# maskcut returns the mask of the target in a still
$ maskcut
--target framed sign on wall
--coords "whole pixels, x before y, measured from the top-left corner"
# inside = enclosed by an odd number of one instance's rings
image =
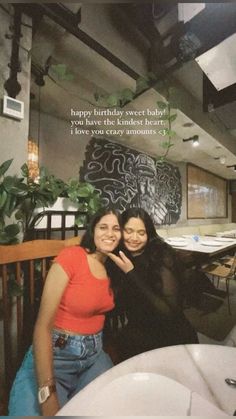
[[[194,165],[188,163],[187,168],[187,219],[193,219],[200,218],[198,219],[219,218],[227,218],[228,213],[227,202],[227,180]]]

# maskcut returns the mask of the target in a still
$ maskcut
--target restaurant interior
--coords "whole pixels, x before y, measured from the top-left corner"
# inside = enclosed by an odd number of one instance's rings
[[[18,207],[6,210],[4,196],[10,193],[16,178],[22,194],[26,193],[21,184],[30,177],[31,185],[42,185],[45,174],[40,168],[45,167],[52,176],[73,187],[78,181],[86,185],[90,202],[96,197],[104,205],[122,212],[128,208],[141,207],[152,217],[158,235],[175,250],[188,272],[195,297],[185,302],[185,314],[198,333],[199,345],[182,345],[157,349],[119,363],[109,341],[107,345],[117,365],[90,384],[61,409],[59,416],[149,415],[210,415],[232,415],[236,411],[235,384],[224,383],[226,378],[236,379],[235,349],[236,345],[236,121],[235,117],[236,105],[236,2],[182,2],[163,0],[149,0],[144,2],[90,1],[55,3],[0,3],[0,89],[2,105],[0,117],[1,158],[0,167],[0,376],[0,414],[5,415],[10,386],[23,355],[32,338],[32,329],[40,299],[32,267],[22,279],[22,269],[40,259],[42,263],[40,282],[44,279],[50,262],[63,247],[78,243],[88,221],[88,202],[83,206],[77,201],[59,197],[54,204],[41,198],[36,202],[30,217],[22,221],[23,230],[6,229],[18,211],[18,222],[23,210]],[[111,330],[122,328],[123,318],[117,314],[108,318]],[[9,276],[9,266],[16,266],[15,279]],[[161,392],[158,404],[155,390],[157,385]],[[26,163],[29,171],[22,173],[22,166]],[[166,399],[172,393],[172,402]]]

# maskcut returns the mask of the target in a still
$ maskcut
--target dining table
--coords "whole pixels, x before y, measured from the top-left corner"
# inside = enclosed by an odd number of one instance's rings
[[[115,366],[95,379],[76,395],[59,410],[56,416],[135,416],[139,415],[158,416],[164,415],[169,416],[204,416],[222,416],[233,415],[236,410],[236,386],[226,384],[226,378],[236,379],[236,349],[231,347],[216,345],[193,344],[191,345],[180,345],[160,348],[137,355]]]
[[[191,235],[182,235],[184,236],[169,237],[164,240],[175,249],[180,258],[186,265],[191,266],[195,266],[199,268],[204,264],[208,263],[214,260],[217,260],[222,257],[229,254],[233,255],[236,250],[236,239],[231,237],[218,237]]]
[[[223,231],[217,232],[213,234],[211,234],[211,236],[220,237],[232,238],[236,238],[236,230],[225,230],[227,231]]]
[[[167,238],[164,240],[173,247],[177,249],[181,249],[183,251],[189,252],[193,252],[205,254],[210,256],[214,256],[236,248],[236,239],[228,237],[220,237],[200,236],[182,235],[184,236],[172,237]]]

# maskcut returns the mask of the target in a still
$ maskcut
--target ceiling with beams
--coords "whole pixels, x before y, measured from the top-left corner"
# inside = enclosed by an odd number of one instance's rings
[[[33,17],[32,75],[32,107],[39,110],[39,90],[41,111],[66,120],[70,120],[70,109],[92,109],[97,105],[94,95],[98,93],[113,93],[127,88],[134,91],[138,77],[153,72],[158,81],[168,80],[169,85],[177,86],[177,118],[173,123],[173,130],[177,132],[167,158],[177,162],[191,162],[228,179],[236,179],[236,172],[226,166],[236,165],[236,120],[235,116],[236,90],[236,67],[231,69],[230,86],[226,85],[229,78],[228,68],[235,63],[234,42],[229,46],[229,51],[224,60],[225,66],[216,76],[210,64],[208,52],[213,52],[217,65],[222,65],[222,56],[217,55],[219,47],[236,34],[236,3],[209,3],[200,5],[183,3],[187,9],[175,1],[152,1],[129,3],[92,3],[88,2],[74,3],[33,4],[27,3],[22,5],[24,12]],[[112,140],[155,156],[163,155],[162,138],[160,134],[155,135],[133,135],[111,136]],[[163,93],[155,82],[130,102],[124,105],[124,109],[142,110],[147,108],[155,110],[157,100],[163,100]],[[63,63],[69,76],[60,79],[53,71],[54,67]],[[191,141],[184,144],[182,140],[193,136],[198,134],[200,143],[198,148],[192,147]],[[212,82],[213,78],[227,86],[220,90]],[[224,164],[219,163],[224,160]]]

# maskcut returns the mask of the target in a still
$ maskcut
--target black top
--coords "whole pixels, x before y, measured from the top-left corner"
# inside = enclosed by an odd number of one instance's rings
[[[152,349],[165,346],[198,342],[197,336],[193,328],[184,315],[183,310],[183,291],[181,281],[181,268],[176,257],[175,253],[171,247],[162,242],[156,241],[149,245],[141,255],[133,257],[125,250],[126,255],[131,259],[134,265],[134,269],[126,274],[122,273],[118,268],[112,269],[111,278],[115,292],[116,300],[116,310],[120,312],[124,309],[128,320],[128,324],[122,332],[119,339],[119,344],[124,358]]]

